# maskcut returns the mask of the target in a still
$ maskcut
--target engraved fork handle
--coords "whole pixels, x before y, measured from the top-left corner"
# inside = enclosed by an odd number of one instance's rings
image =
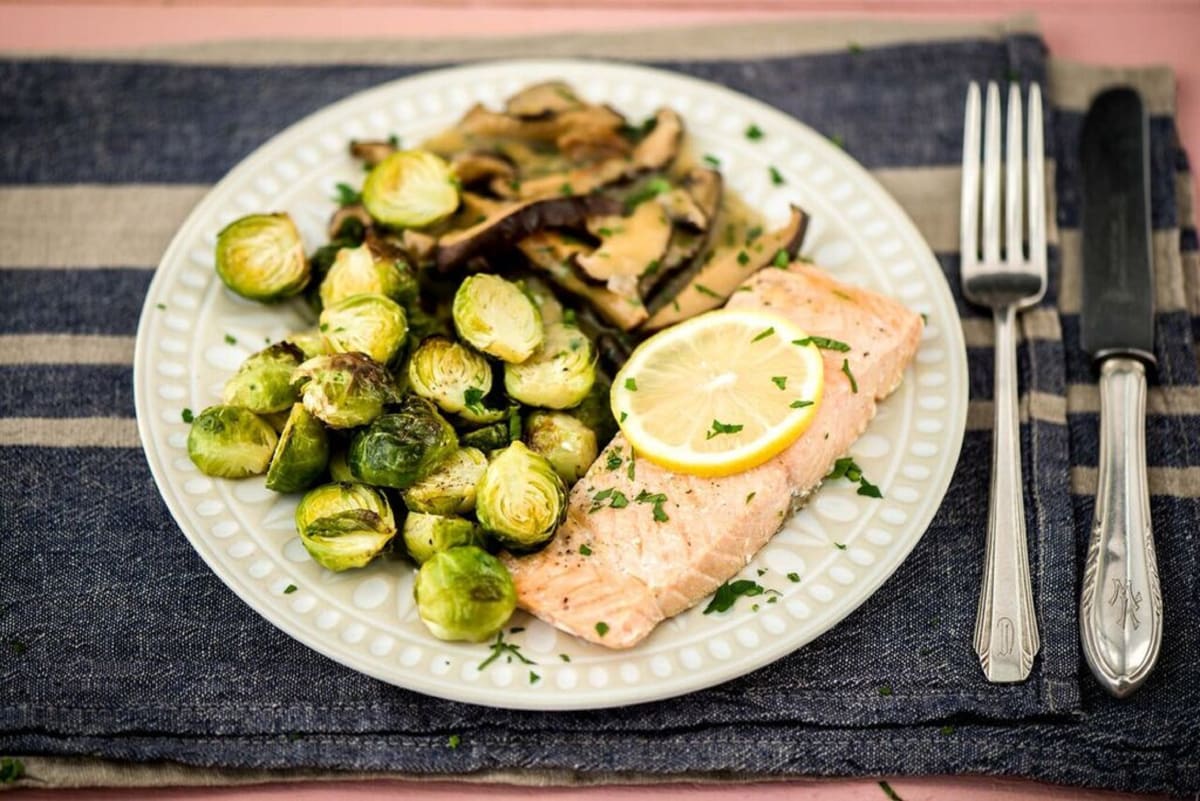
[[[985,674],[990,682],[1018,682],[1027,678],[1040,645],[1034,612],[1026,541],[1018,411],[1015,336],[1016,308],[1012,305],[994,310],[995,332],[994,415],[991,485],[984,571],[974,637],[974,646]]]
[[[1115,697],[1125,697],[1138,688],[1156,664],[1162,637],[1162,602],[1151,525],[1144,442],[1146,379],[1143,365],[1134,358],[1111,357],[1102,362],[1100,382],[1101,403],[1098,483],[1093,524],[1085,567],[1080,612],[1081,637],[1085,657],[1095,677]]]

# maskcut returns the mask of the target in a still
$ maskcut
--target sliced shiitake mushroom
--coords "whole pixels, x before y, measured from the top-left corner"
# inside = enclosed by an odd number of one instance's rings
[[[578,257],[591,251],[590,246],[559,231],[551,230],[541,230],[517,242],[517,247],[529,260],[534,267],[543,272],[559,287],[569,293],[585,300],[606,320],[623,330],[631,330],[647,319],[647,310],[639,300],[620,295],[600,286],[590,284],[579,277],[574,266]]]
[[[529,85],[506,100],[505,111],[512,116],[529,119],[543,117],[582,107],[584,103],[576,96],[572,87],[563,81],[553,80]]]
[[[643,276],[639,282],[639,293],[643,298],[649,297],[668,276],[691,263],[710,244],[722,198],[723,181],[719,171],[697,167],[691,169],[680,179],[678,188],[658,197],[668,208],[668,215],[674,208],[677,224],[673,228],[670,242],[662,260],[660,270]],[[681,202],[677,195],[682,191],[692,202]]]
[[[590,219],[588,223],[589,231],[600,238],[600,245],[593,252],[577,256],[575,260],[580,269],[592,279],[605,282],[608,289],[627,298],[636,299],[638,278],[648,272],[659,271],[672,231],[672,225],[662,206],[650,200],[636,206],[628,216],[608,216]]]
[[[331,215],[327,228],[327,233],[330,240],[338,239],[343,233],[343,228],[349,220],[354,219],[361,223],[364,229],[368,229],[375,223],[361,203],[351,205],[341,206]]]
[[[656,112],[654,128],[635,146],[631,158],[638,169],[645,170],[661,170],[670,165],[678,154],[684,131],[683,121],[673,109],[663,107]]]
[[[510,161],[500,155],[485,152],[470,151],[453,156],[449,164],[455,176],[464,187],[468,187],[487,182],[498,181],[505,186],[516,178],[516,169]]]
[[[393,140],[351,140],[349,149],[352,156],[362,161],[367,165],[372,167],[381,162],[399,149],[397,142]]]

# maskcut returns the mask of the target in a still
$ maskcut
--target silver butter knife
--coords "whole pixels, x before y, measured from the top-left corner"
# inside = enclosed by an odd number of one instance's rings
[[[1153,279],[1150,236],[1148,119],[1138,93],[1122,87],[1104,92],[1094,100],[1085,118],[1081,141],[1081,163],[1083,179],[1083,255],[1082,344],[1099,366],[1101,399],[1098,484],[1091,536],[1085,566],[1080,611],[1080,628],[1084,655],[1095,677],[1113,696],[1126,697],[1140,686],[1156,664],[1162,637],[1162,602],[1151,527],[1145,453],[1146,364],[1154,365]]]

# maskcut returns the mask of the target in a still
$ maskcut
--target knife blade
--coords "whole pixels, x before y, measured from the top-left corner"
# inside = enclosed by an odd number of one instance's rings
[[[1149,123],[1140,95],[1130,88],[1103,91],[1093,102],[1085,118],[1081,138],[1083,261],[1081,336],[1083,347],[1098,365],[1101,407],[1097,495],[1080,602],[1080,631],[1084,655],[1095,677],[1113,696],[1126,697],[1143,683],[1157,661],[1162,635],[1162,603],[1150,517],[1145,452],[1146,364],[1154,365],[1153,273],[1150,240]]]

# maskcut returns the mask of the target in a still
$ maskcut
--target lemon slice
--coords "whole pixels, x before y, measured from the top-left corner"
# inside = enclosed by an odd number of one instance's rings
[[[624,434],[638,454],[673,471],[705,476],[723,476],[750,469],[770,459],[798,438],[811,423],[820,404],[824,382],[824,365],[819,349],[813,344],[796,345],[795,341],[808,339],[808,334],[780,316],[756,310],[717,310],[695,317],[652,336],[636,349],[614,380],[610,404]]]

